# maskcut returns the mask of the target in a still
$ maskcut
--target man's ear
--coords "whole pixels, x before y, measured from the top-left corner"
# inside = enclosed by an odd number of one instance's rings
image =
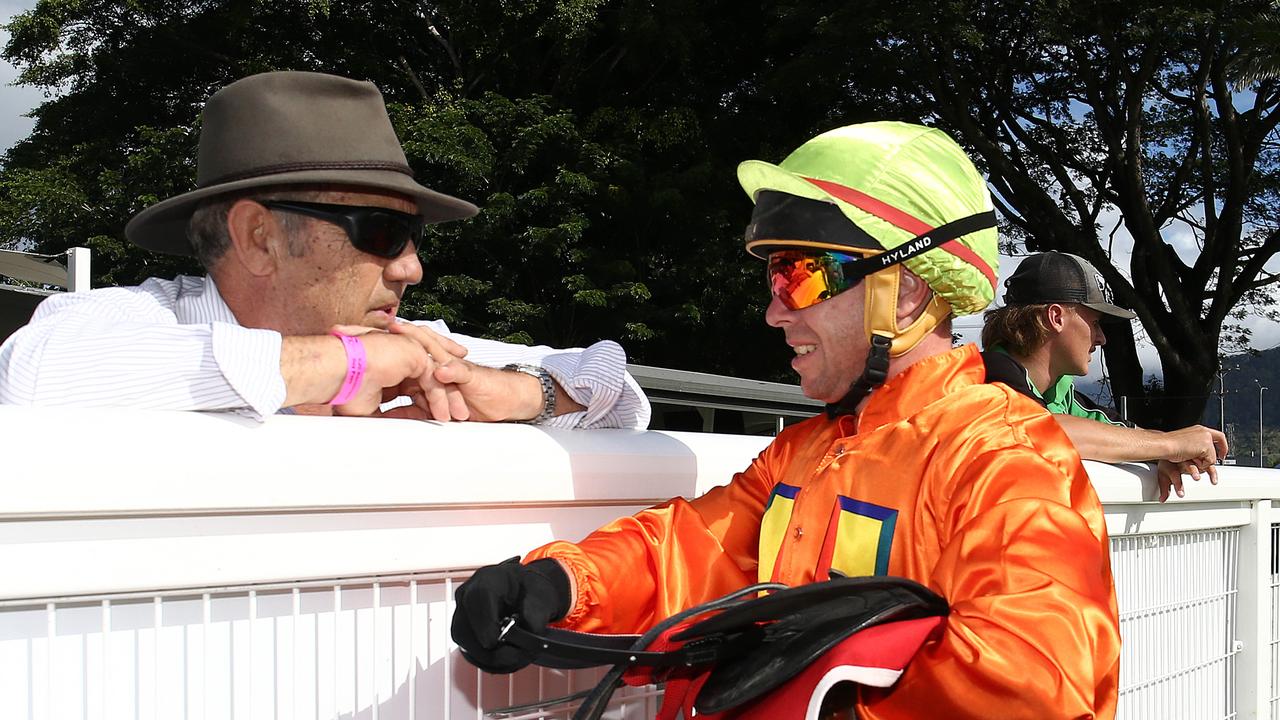
[[[900,269],[897,311],[897,319],[899,327],[903,327],[918,318],[932,299],[932,291],[924,280],[904,267]]]
[[[1055,332],[1061,332],[1065,327],[1067,319],[1067,307],[1056,303],[1051,303],[1045,308],[1047,325]]]
[[[257,202],[247,199],[241,199],[232,205],[228,212],[227,221],[230,249],[236,263],[255,276],[266,276],[275,273],[279,247],[288,239],[283,237],[284,229],[269,210]]]

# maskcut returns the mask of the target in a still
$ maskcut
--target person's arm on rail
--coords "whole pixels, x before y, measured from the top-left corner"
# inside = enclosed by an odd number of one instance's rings
[[[1182,474],[1190,474],[1196,481],[1206,472],[1212,484],[1217,482],[1216,462],[1227,454],[1228,446],[1225,436],[1217,430],[1197,425],[1173,431],[1165,432],[1107,424],[1086,418],[1060,414],[1054,416],[1073,443],[1082,458],[1104,462],[1139,462],[1158,461],[1158,477],[1161,501],[1167,500],[1171,489],[1180,497],[1184,495]]]

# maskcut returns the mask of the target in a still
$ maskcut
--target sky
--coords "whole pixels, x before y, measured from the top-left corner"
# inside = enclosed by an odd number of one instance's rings
[[[17,76],[17,69],[0,59],[0,152],[6,150],[16,142],[29,134],[35,123],[24,114],[45,99],[41,90],[25,87],[16,87],[12,84]],[[1280,345],[1280,325],[1254,317],[1248,324],[1254,329],[1253,348],[1262,349]],[[1166,235],[1185,259],[1195,258],[1194,242],[1189,233],[1174,228]],[[0,25],[6,25],[13,15],[34,7],[34,0],[0,0]],[[958,318],[955,327],[965,341],[977,341],[981,323],[978,317]],[[1117,234],[1115,259],[1121,268],[1128,267],[1128,256],[1131,241],[1123,229]],[[1159,364],[1153,347],[1148,343],[1140,342],[1139,354],[1149,374],[1159,374]],[[1001,257],[997,301],[1002,296],[1004,280],[1013,272],[1021,258]],[[1101,354],[1095,352],[1088,379],[1096,382],[1102,375]],[[1115,224],[1116,215],[1102,218],[1102,227],[1107,230]],[[0,46],[7,44],[9,37],[7,30],[0,29]],[[1280,261],[1271,263],[1280,267]]]
[[[43,93],[37,89],[26,87],[14,87],[13,83],[17,76],[17,70],[7,62],[0,61],[0,151],[6,150],[16,142],[29,134],[34,124],[32,120],[22,116],[43,100]],[[34,7],[34,0],[0,0],[0,25],[7,25],[13,15]],[[7,45],[9,38],[8,30],[0,29],[0,46]]]

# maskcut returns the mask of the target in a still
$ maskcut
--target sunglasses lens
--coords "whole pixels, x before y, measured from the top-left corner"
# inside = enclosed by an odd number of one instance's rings
[[[419,238],[422,227],[421,219],[397,216],[375,211],[364,216],[358,224],[358,232],[353,235],[352,240],[353,245],[363,251],[384,258],[396,258],[402,253],[410,241],[416,242]]]
[[[812,306],[852,287],[857,282],[846,282],[840,264],[857,260],[857,256],[831,252],[823,253],[813,253],[797,251],[782,251],[769,254],[767,274],[772,294],[778,297],[789,309],[798,310]]]

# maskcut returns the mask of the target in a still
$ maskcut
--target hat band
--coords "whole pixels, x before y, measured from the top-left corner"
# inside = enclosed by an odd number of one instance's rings
[[[848,203],[918,237],[931,232],[934,228],[909,214],[861,191],[834,182],[803,176],[799,176],[803,179],[838,199]],[[989,265],[973,250],[959,242],[957,237],[937,248],[950,254],[978,270],[990,283],[992,288],[996,288],[997,280],[995,270]]]
[[[337,170],[341,171],[364,170],[390,171],[406,175],[410,178],[414,177],[414,171],[405,164],[382,161],[323,161],[319,162],[297,162],[258,167],[243,172],[231,173],[198,184],[200,189],[251,178],[313,170]]]

